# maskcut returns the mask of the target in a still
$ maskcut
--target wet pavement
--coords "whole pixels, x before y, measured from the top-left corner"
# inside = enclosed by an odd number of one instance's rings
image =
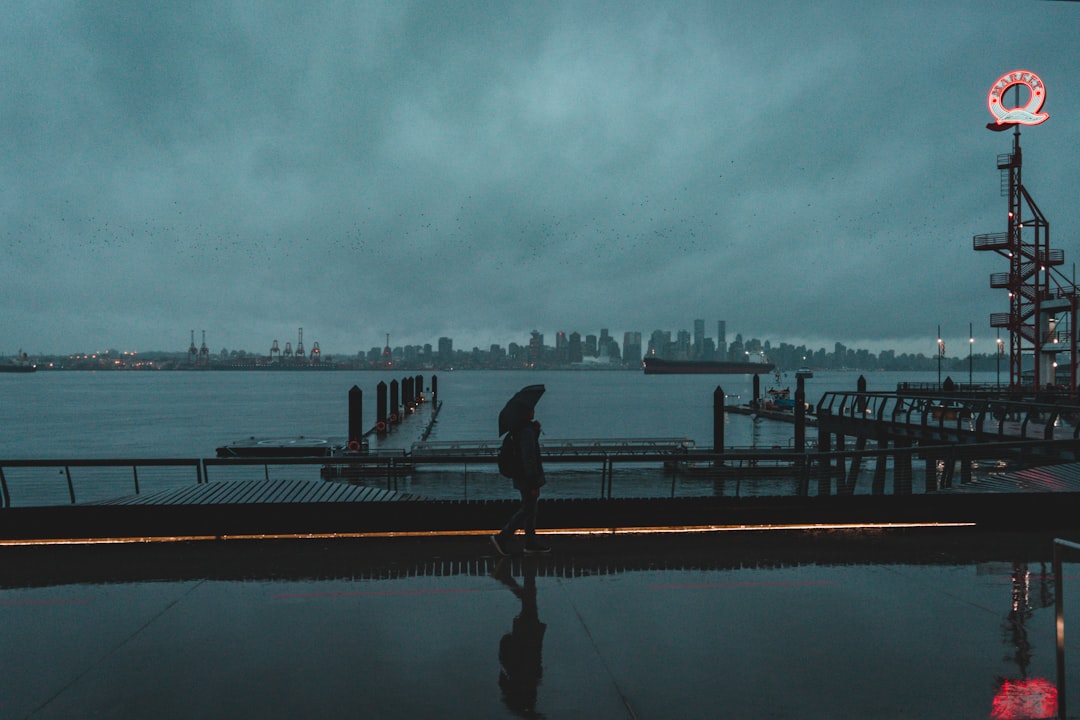
[[[1054,600],[1059,585],[1052,575],[1050,538],[1029,534],[988,536],[959,530],[927,532],[722,533],[681,537],[549,537],[551,556],[497,558],[484,536],[427,539],[180,543],[128,546],[0,548],[0,718],[449,718],[1031,718],[1052,716],[1056,675]],[[1064,574],[1067,665],[1080,669],[1080,564],[1069,564]],[[1072,672],[1066,688],[1080,715],[1080,674]]]

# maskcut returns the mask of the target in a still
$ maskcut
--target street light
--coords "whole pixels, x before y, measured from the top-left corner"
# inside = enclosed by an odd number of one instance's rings
[[[999,393],[1000,391],[1000,360],[1003,353],[1003,342],[1000,337],[1000,329],[998,329],[998,336],[996,340],[997,348],[996,364],[997,366],[997,387]]]
[[[941,361],[945,351],[944,343],[941,337],[940,324],[938,327],[938,334],[937,343],[938,347],[937,356],[938,384],[938,389],[941,390]]]
[[[972,324],[969,322],[969,390],[970,390],[973,382],[972,378],[973,372],[973,361],[972,350],[974,341],[973,334]]]

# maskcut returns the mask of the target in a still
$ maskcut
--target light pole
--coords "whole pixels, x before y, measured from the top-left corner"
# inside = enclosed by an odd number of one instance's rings
[[[998,336],[996,340],[997,348],[996,364],[997,368],[997,389],[1000,394],[1000,360],[1003,353],[1003,342],[1000,337],[1000,329],[998,329]]]
[[[972,324],[969,322],[969,392],[973,383],[973,361],[972,350],[974,341],[973,334]]]
[[[938,325],[937,342],[938,347],[937,358],[938,389],[941,390],[941,361],[945,351],[944,343],[941,337],[940,325]]]

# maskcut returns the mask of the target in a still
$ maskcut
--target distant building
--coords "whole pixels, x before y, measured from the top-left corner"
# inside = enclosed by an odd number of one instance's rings
[[[642,361],[642,336],[640,332],[625,332],[623,344],[623,360],[626,365],[633,367],[640,365]]]
[[[571,364],[576,363],[581,363],[583,360],[583,348],[580,334],[577,332],[572,332],[569,337],[568,347],[569,361]]]
[[[447,337],[440,337],[438,341],[438,362],[444,366],[450,366],[453,362],[453,354],[452,339]]]

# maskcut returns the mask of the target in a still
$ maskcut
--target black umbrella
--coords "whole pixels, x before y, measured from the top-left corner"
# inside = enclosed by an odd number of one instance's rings
[[[508,432],[524,425],[532,418],[533,411],[538,401],[545,391],[545,385],[537,384],[524,387],[509,400],[499,414],[498,423],[500,436]]]

